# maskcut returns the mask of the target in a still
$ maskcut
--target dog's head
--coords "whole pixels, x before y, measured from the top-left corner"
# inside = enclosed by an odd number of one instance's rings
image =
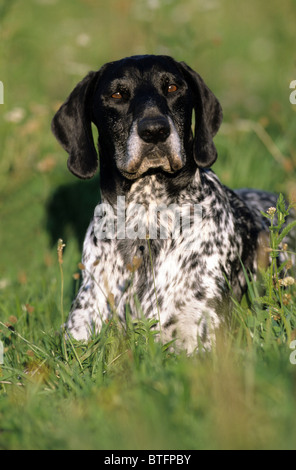
[[[168,56],[154,56],[148,55],[127,58],[106,64],[98,72],[90,72],[75,88],[53,118],[52,129],[56,137],[69,155],[68,166],[72,173],[83,179],[93,177],[97,168],[97,153],[94,143],[91,125],[92,121],[97,127],[99,134],[99,147],[101,171],[108,169],[119,173],[129,180],[133,180],[150,171],[159,171],[168,174],[178,173],[185,167],[193,164],[202,167],[210,167],[216,160],[217,154],[213,139],[222,121],[222,109],[217,99],[205,84],[201,77],[183,62],[177,62]],[[193,108],[195,112],[195,130],[193,135],[191,127]]]

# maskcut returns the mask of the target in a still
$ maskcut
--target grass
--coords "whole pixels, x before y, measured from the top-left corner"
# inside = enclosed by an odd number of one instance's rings
[[[191,357],[176,355],[155,340],[151,322],[143,319],[134,324],[128,319],[124,331],[114,317],[89,344],[65,342],[63,335],[48,328],[49,318],[40,319],[32,305],[17,306],[16,315],[9,315],[7,323],[0,322],[5,350],[5,362],[2,368],[0,409],[1,423],[1,440],[3,448],[132,449],[156,449],[295,448],[295,425],[293,421],[295,370],[290,360],[289,344],[295,334],[296,312],[294,301],[296,292],[294,278],[286,275],[280,283],[275,266],[271,266],[264,274],[266,284],[273,280],[268,299],[259,296],[254,281],[249,284],[249,308],[236,305],[232,329],[218,336],[217,345],[211,352]],[[279,222],[274,238],[273,254],[280,249],[282,226]],[[61,275],[61,292],[63,292],[63,266],[60,242],[58,256]],[[278,213],[284,216],[282,204],[279,200]],[[283,302],[284,296],[289,296],[288,302]],[[45,311],[40,300],[39,308]]]
[[[296,367],[290,360],[294,351],[288,346],[295,339],[296,285],[281,286],[279,274],[285,279],[296,276],[286,264],[280,274],[274,262],[257,283],[250,280],[248,294],[240,305],[234,301],[233,326],[219,335],[216,347],[209,353],[190,357],[174,354],[155,341],[151,324],[143,320],[134,326],[129,320],[123,331],[114,318],[89,345],[65,342],[60,328],[78,286],[80,251],[84,232],[98,197],[98,181],[79,182],[66,171],[66,157],[50,133],[50,120],[56,108],[88,70],[97,68],[106,61],[137,53],[168,53],[196,68],[220,99],[224,110],[225,122],[216,138],[219,157],[214,169],[224,183],[232,187],[252,186],[291,195],[295,190],[296,163],[294,122],[296,107],[289,103],[289,82],[295,79],[293,1],[283,0],[280,10],[275,0],[263,6],[254,0],[234,6],[233,1],[205,2],[196,0],[155,2],[127,0],[110,1],[76,0],[12,2],[3,0],[0,4],[0,79],[4,84],[5,101],[0,107],[0,218],[0,338],[4,346],[4,364],[0,366],[0,449],[296,449],[295,392]],[[274,222],[271,241],[274,257],[280,248],[282,227]],[[63,264],[57,253],[58,238],[64,239]],[[279,201],[277,211],[285,218],[285,210]]]

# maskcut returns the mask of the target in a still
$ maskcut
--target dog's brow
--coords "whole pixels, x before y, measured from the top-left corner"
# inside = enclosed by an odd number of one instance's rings
[[[117,79],[110,80],[106,88],[106,92],[108,93],[113,92],[120,89],[121,90],[128,90],[131,88],[132,84],[131,80],[127,78],[115,78]]]
[[[130,82],[130,78],[126,76],[122,76],[122,77],[115,78],[110,80],[110,85],[115,86],[121,85],[125,85],[129,83]]]

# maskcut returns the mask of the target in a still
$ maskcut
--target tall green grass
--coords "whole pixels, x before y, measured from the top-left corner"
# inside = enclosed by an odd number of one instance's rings
[[[258,295],[261,283],[248,280],[248,307],[235,304],[232,329],[217,334],[217,341],[211,352],[201,353],[188,357],[182,353],[177,355],[168,347],[155,340],[155,323],[144,319],[134,322],[128,317],[124,327],[114,316],[88,344],[64,340],[64,331],[51,331],[48,318],[33,320],[34,309],[29,303],[22,307],[4,323],[0,322],[2,341],[4,345],[5,361],[1,371],[0,388],[1,448],[39,448],[156,449],[295,448],[295,430],[293,417],[295,405],[294,385],[296,370],[290,359],[290,343],[295,334],[296,311],[295,307],[296,287],[294,278],[285,271],[294,268],[286,262],[278,268],[274,263],[263,274],[266,296]],[[281,246],[283,236],[296,225],[294,221],[285,229],[283,225],[287,212],[280,198],[277,207],[278,223],[271,227],[271,255],[277,257],[279,250],[288,250]],[[60,242],[58,249],[61,294],[63,297],[63,262]],[[273,220],[275,215],[272,209],[265,215]],[[59,309],[62,320],[64,314],[62,305]],[[39,310],[46,306],[40,300]],[[284,277],[280,278],[280,271],[284,271]],[[36,325],[39,333],[34,335]]]

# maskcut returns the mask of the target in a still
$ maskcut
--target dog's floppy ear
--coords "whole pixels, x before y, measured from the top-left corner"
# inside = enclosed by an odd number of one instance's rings
[[[195,113],[195,132],[193,146],[193,152],[195,160],[198,166],[204,168],[209,167],[216,161],[217,153],[213,140],[213,138],[217,132],[221,124],[223,116],[221,105],[213,93],[204,82],[200,75],[191,69],[188,65],[183,62],[180,63],[183,74],[192,92],[194,103],[193,102]]]
[[[55,115],[52,121],[52,129],[53,133],[62,146],[69,154],[67,165],[70,171],[75,175],[82,179],[90,178],[95,174],[98,165],[97,152],[95,147],[91,128],[92,112],[92,98],[103,68],[96,72],[91,72],[80,82],[77,85],[67,99],[62,105]]]

